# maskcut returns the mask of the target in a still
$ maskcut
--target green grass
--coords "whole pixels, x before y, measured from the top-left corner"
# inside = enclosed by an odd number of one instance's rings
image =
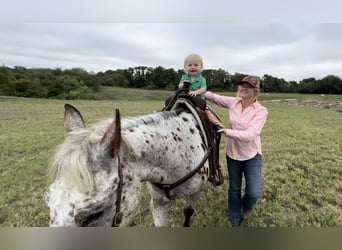
[[[322,109],[265,103],[269,111],[269,117],[262,134],[264,164],[263,169],[263,195],[257,205],[249,226],[300,227],[308,226],[317,227],[342,226],[342,189],[341,176],[342,156],[341,152],[342,132],[342,113]],[[107,88],[107,100],[99,101],[67,101],[0,97],[0,226],[48,226],[48,211],[43,201],[43,195],[49,183],[47,172],[48,164],[56,146],[63,141],[63,105],[67,102],[77,107],[82,113],[87,123],[114,116],[114,108],[119,108],[123,117],[146,114],[162,108],[164,98],[173,92],[165,91],[150,91]],[[225,182],[222,186],[214,188],[209,182],[204,189],[193,219],[193,227],[228,227],[227,210],[227,175],[225,157],[225,137],[221,144],[221,153],[220,160],[224,170]],[[130,225],[148,227],[153,225],[152,217],[149,210],[149,197],[145,189],[140,208]],[[173,226],[181,226],[183,219],[183,201],[176,201],[172,207],[170,221]],[[212,106],[226,124],[228,119],[226,110]],[[292,98],[290,95],[270,94],[273,99]],[[330,99],[338,99],[335,95]],[[298,98],[308,98],[302,95]]]

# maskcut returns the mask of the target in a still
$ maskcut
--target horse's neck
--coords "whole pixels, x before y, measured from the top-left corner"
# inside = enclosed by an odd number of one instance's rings
[[[157,154],[160,154],[161,149],[163,146],[159,136],[156,136],[160,133],[160,129],[155,129],[150,126],[149,131],[145,133],[141,131],[135,134],[131,134],[124,137],[128,142],[131,151],[127,151],[123,155],[124,160],[128,167],[124,169],[129,175],[133,175],[141,181],[160,182],[160,176],[167,176],[167,174],[163,168],[163,163]],[[152,134],[155,137],[151,137]]]
[[[189,144],[192,138],[192,135],[187,135],[188,131],[190,131],[190,123],[185,121],[180,117],[174,117],[164,121],[162,120],[157,123],[154,123],[146,125],[142,125],[123,131],[123,137],[126,142],[134,153],[135,159],[126,163],[130,166],[141,181],[161,182],[162,181],[170,175],[170,168],[182,164],[176,161],[180,161],[179,156],[175,155],[179,152],[179,147]],[[132,152],[128,153],[132,156]],[[127,155],[129,150],[126,150]],[[128,154],[127,159],[129,159]]]

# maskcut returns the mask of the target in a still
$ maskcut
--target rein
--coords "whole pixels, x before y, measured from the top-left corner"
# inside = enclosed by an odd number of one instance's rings
[[[180,179],[177,181],[171,184],[165,184],[157,183],[153,183],[154,185],[163,190],[167,198],[170,199],[170,191],[176,187],[180,185],[189,179],[197,173],[200,168],[202,168],[205,162],[208,158],[211,152],[212,152],[213,146],[211,146],[208,150],[204,156],[202,160],[195,169],[194,169],[185,176]]]
[[[122,194],[123,180],[122,167],[120,159],[120,156],[118,156],[118,172],[119,180],[117,192],[116,209],[115,215],[114,215],[112,223],[112,227],[118,227],[120,224],[122,220],[122,216],[123,216],[122,212],[120,211],[121,207],[121,200]]]

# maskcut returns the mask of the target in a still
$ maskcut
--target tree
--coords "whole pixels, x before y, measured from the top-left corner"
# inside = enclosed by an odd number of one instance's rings
[[[298,88],[299,93],[316,93],[316,86],[317,86],[316,82],[317,82],[315,78],[312,77],[310,78],[303,79],[301,82],[300,80]]]
[[[149,88],[165,89],[168,88],[172,90],[174,90],[175,85],[178,84],[176,77],[176,73],[172,68],[166,69],[161,66],[159,66],[154,69],[150,68],[150,69],[147,76],[147,80]]]
[[[1,67],[0,68],[0,95],[8,95],[9,90],[8,89],[10,82],[12,78],[11,72],[8,67],[3,66]]]
[[[47,89],[42,86],[37,80],[34,80],[22,78],[20,79],[16,79],[9,84],[11,93],[8,95],[15,96],[25,97],[42,98],[46,98],[48,93]]]
[[[229,73],[222,69],[215,70],[213,69],[203,70],[203,75],[206,79],[208,87],[208,89],[223,89],[228,90],[230,86],[229,77]]]
[[[338,77],[333,75],[329,75],[317,81],[317,92],[323,94],[342,94],[342,82],[341,78]]]

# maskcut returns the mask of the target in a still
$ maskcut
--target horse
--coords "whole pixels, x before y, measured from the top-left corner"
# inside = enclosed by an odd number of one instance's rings
[[[65,139],[57,148],[50,165],[51,183],[45,193],[45,202],[50,211],[50,227],[82,226],[109,226],[122,227],[127,226],[138,208],[142,190],[142,183],[145,182],[151,195],[150,205],[155,227],[169,227],[170,201],[177,199],[186,198],[186,205],[183,210],[185,218],[183,226],[190,226],[190,220],[200,195],[201,190],[210,176],[207,158],[210,152],[207,139],[203,132],[203,125],[197,116],[185,108],[178,107],[168,111],[160,111],[149,114],[126,118],[121,120],[120,111],[116,109],[114,118],[99,121],[87,127],[81,113],[77,108],[69,104],[64,104],[64,129]]]

